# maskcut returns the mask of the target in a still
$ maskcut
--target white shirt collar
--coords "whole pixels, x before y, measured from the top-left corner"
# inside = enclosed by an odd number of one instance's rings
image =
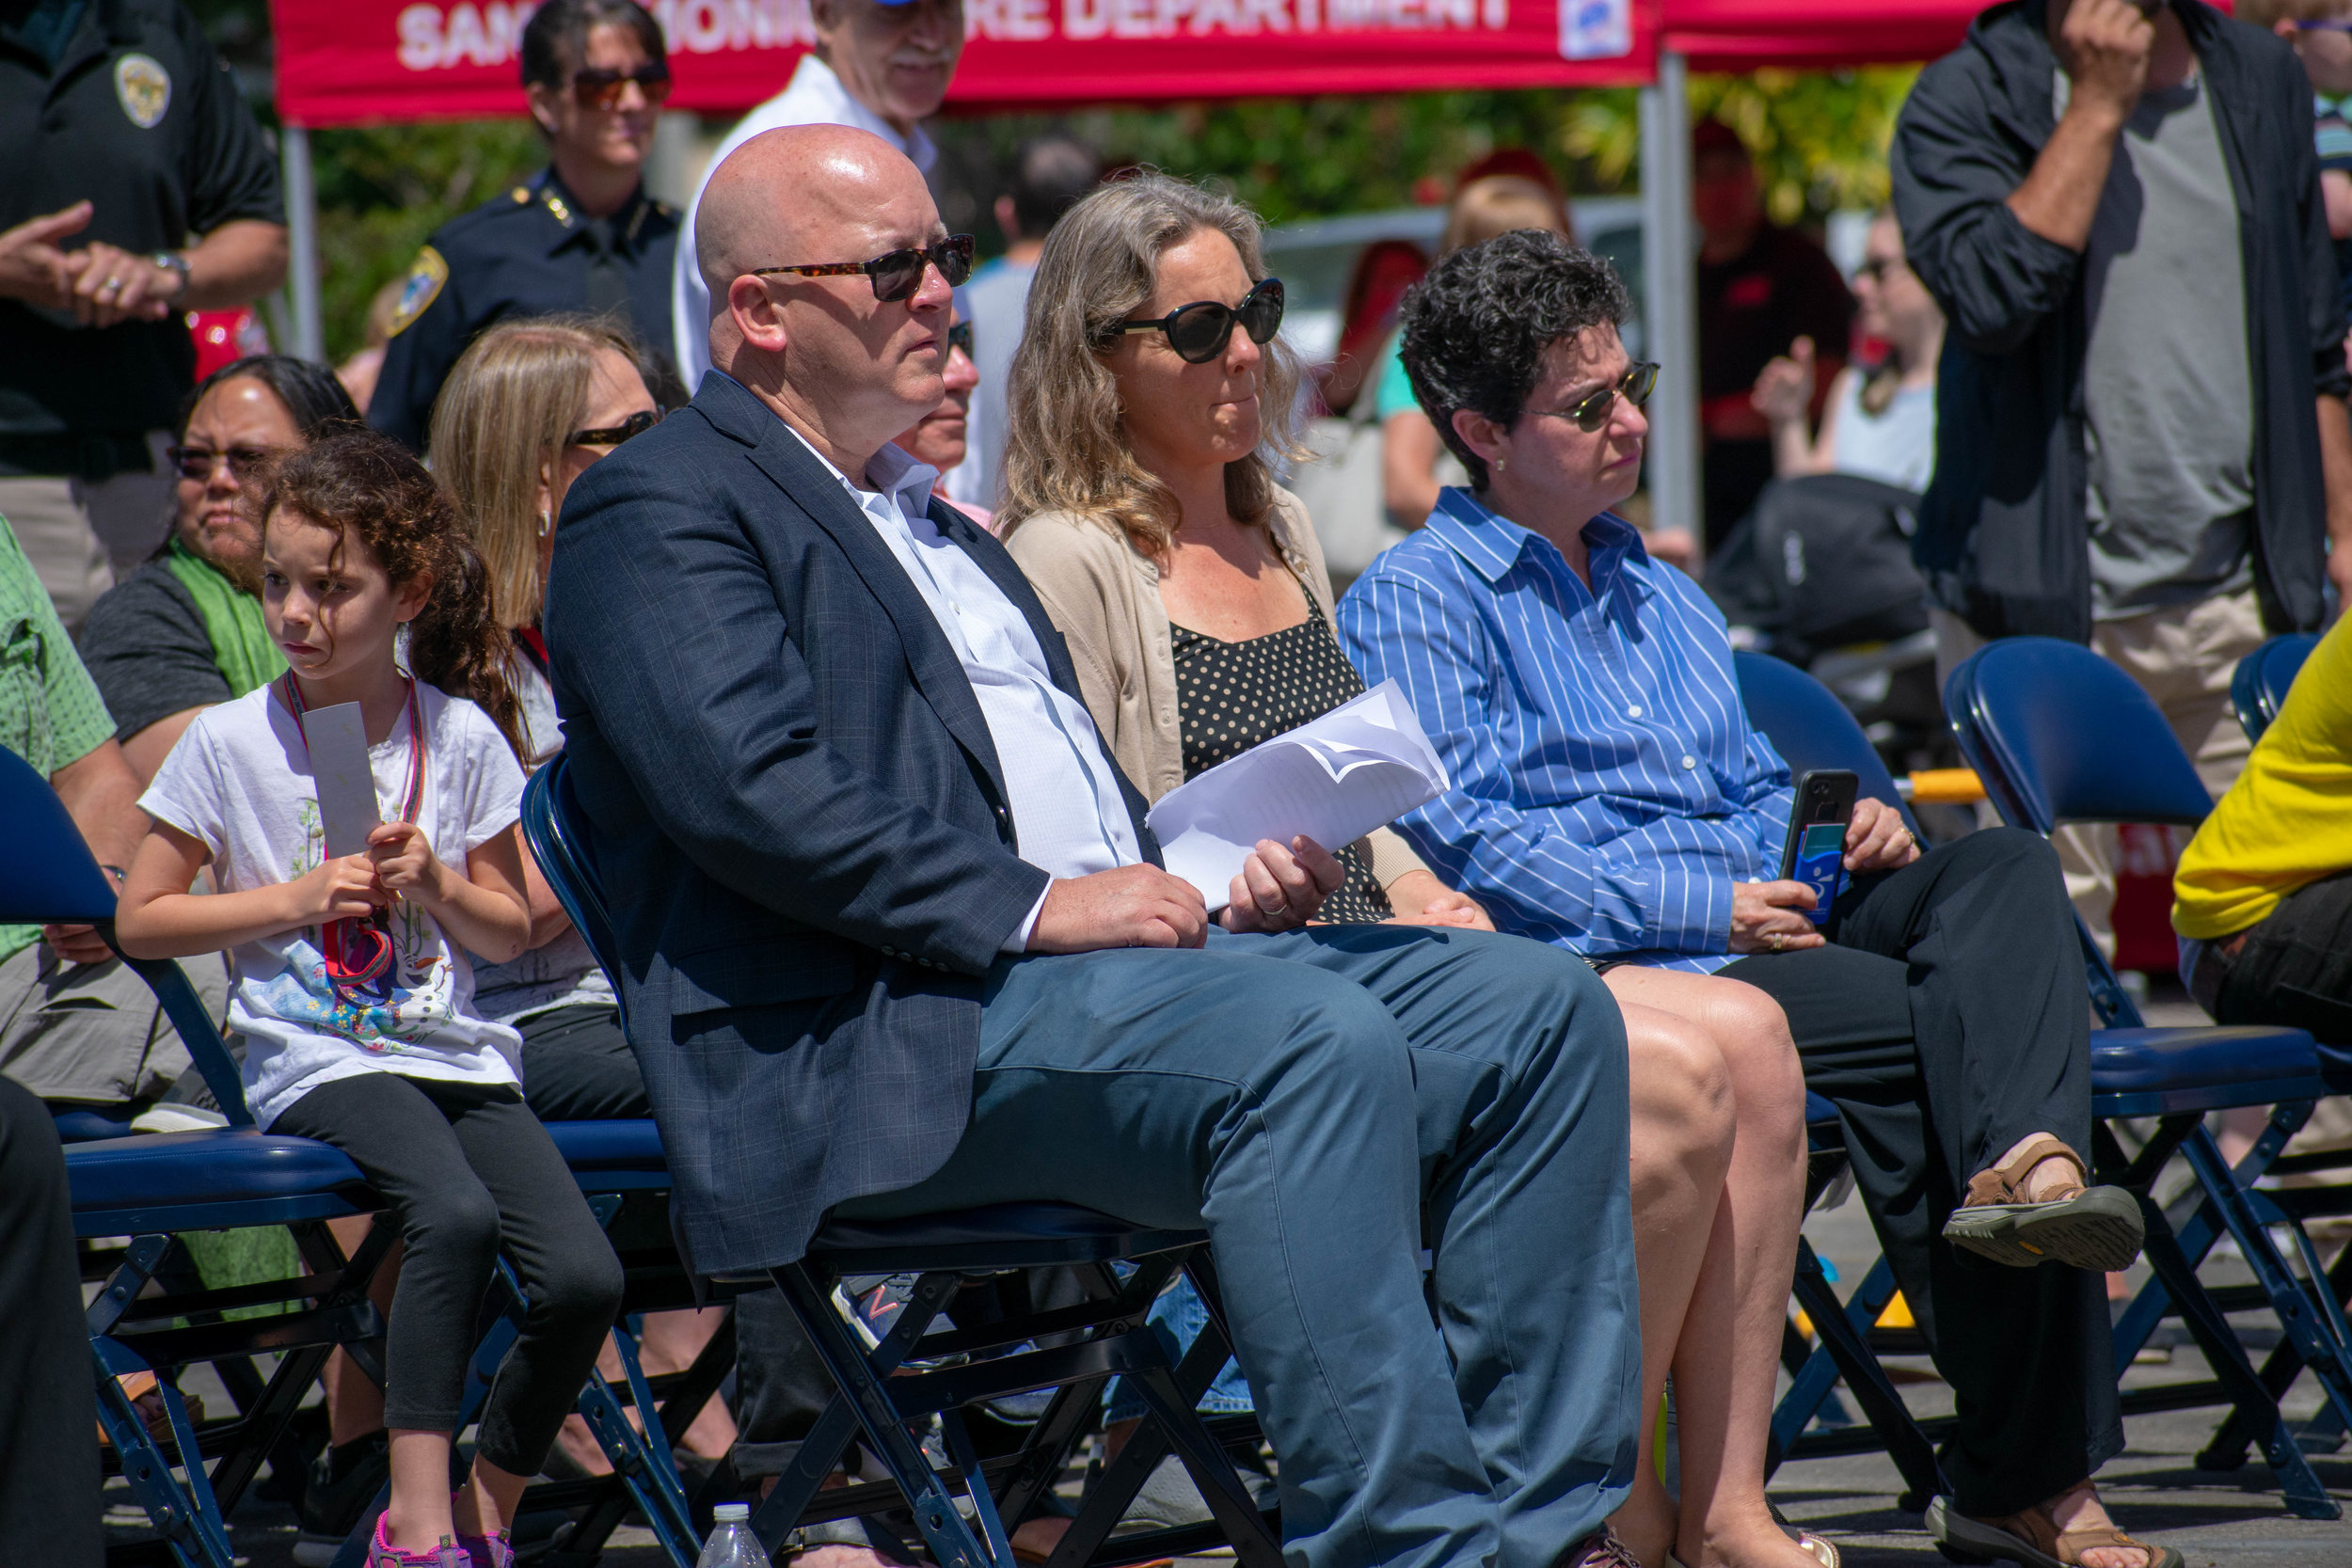
[[[875,491],[895,501],[901,514],[910,519],[926,516],[930,496],[941,475],[938,469],[918,460],[894,443],[885,443],[867,464],[866,477],[872,492],[856,484],[787,420],[770,406],[769,410],[820,465],[843,485],[860,506]],[[729,373],[715,367],[708,372],[735,380]]]
[[[909,135],[903,135],[883,118],[854,98],[830,65],[812,52],[802,57],[785,93],[798,100],[803,107],[818,111],[818,123],[836,123],[868,131],[898,149],[927,175],[938,159],[937,147],[918,124]]]

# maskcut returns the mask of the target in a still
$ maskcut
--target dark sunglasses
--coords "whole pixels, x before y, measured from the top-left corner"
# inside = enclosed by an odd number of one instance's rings
[[[950,351],[961,351],[969,358],[974,356],[975,346],[974,324],[968,321],[959,321],[950,325],[947,335],[947,341]]]
[[[584,109],[610,111],[619,107],[626,86],[633,82],[638,86],[647,107],[659,107],[670,95],[673,84],[670,70],[664,63],[646,63],[628,71],[608,68],[582,69],[572,77],[572,91],[578,105]]]
[[[177,468],[181,478],[199,483],[208,482],[216,463],[226,463],[232,480],[248,477],[257,467],[276,455],[270,449],[238,447],[216,452],[209,449],[175,445],[167,450],[167,458]]]
[[[574,432],[568,438],[567,446],[616,446],[650,430],[661,421],[662,416],[660,410],[641,410],[629,415],[618,425]]]
[[[1655,363],[1636,362],[1614,384],[1599,388],[1565,410],[1530,410],[1543,416],[1570,420],[1583,433],[1597,433],[1607,423],[1615,399],[1622,395],[1632,407],[1642,407],[1653,391],[1661,367]]]
[[[1120,322],[1118,336],[1147,330],[1165,331],[1170,347],[1185,362],[1199,364],[1214,360],[1225,351],[1236,323],[1243,326],[1253,342],[1263,345],[1277,333],[1284,313],[1285,291],[1279,278],[1268,277],[1256,284],[1236,308],[1214,300],[1187,304],[1156,320]]]
[[[971,234],[953,234],[924,247],[896,250],[865,261],[776,266],[753,269],[750,276],[764,277],[778,274],[794,274],[814,277],[848,276],[862,273],[869,277],[878,302],[894,303],[910,299],[919,291],[927,266],[935,267],[950,287],[961,286],[971,275],[976,242]]]
[[[1907,265],[1906,261],[1885,258],[1870,258],[1863,261],[1855,270],[1856,278],[1867,277],[1874,282],[1882,282],[1886,278],[1905,269]]]

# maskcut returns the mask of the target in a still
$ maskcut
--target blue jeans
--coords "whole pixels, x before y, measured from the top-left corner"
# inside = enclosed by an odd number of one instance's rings
[[[1252,937],[1213,932],[1206,953],[1136,949],[999,961],[988,982],[971,1127],[942,1170],[917,1187],[859,1199],[844,1211],[876,1216],[1029,1198],[1079,1202],[1144,1224],[1207,1227],[1216,1249],[1237,1353],[1279,1464],[1287,1552],[1295,1568],[1448,1565],[1549,1568],[1563,1549],[1599,1528],[1627,1494],[1638,1452],[1638,1311],[1628,1189],[1628,1085],[1623,1022],[1605,989],[1581,959],[1518,937],[1366,925]],[[1425,1216],[1434,1257],[1438,1320],[1433,1326],[1418,1262]]]

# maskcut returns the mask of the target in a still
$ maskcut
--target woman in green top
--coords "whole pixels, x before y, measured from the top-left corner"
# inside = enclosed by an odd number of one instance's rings
[[[80,651],[113,716],[126,758],[144,785],[199,710],[256,689],[287,667],[263,626],[253,576],[259,554],[259,531],[251,512],[256,467],[361,420],[349,396],[328,370],[288,356],[257,355],[224,367],[199,384],[186,402],[177,445],[176,528],[157,554],[97,601],[85,624]]]

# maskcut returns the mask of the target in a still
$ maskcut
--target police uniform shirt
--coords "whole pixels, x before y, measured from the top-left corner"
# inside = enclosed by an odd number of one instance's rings
[[[671,270],[680,223],[675,210],[639,192],[620,210],[601,221],[584,217],[551,169],[441,227],[421,251],[404,283],[377,387],[368,411],[371,424],[421,451],[437,391],[467,345],[481,332],[504,317],[572,312],[612,313],[626,321],[645,344],[661,344],[668,325]]]
[[[234,219],[285,222],[278,169],[235,82],[186,8],[164,0],[0,0],[0,230],[90,199],[95,214],[87,228],[56,243],[70,251],[99,240],[140,255],[182,247]],[[195,348],[181,315],[95,329],[75,325],[71,315],[0,298],[0,473],[102,472],[106,464],[59,467],[71,448],[129,444],[141,469],[150,462],[139,436],[172,426],[194,376]]]

